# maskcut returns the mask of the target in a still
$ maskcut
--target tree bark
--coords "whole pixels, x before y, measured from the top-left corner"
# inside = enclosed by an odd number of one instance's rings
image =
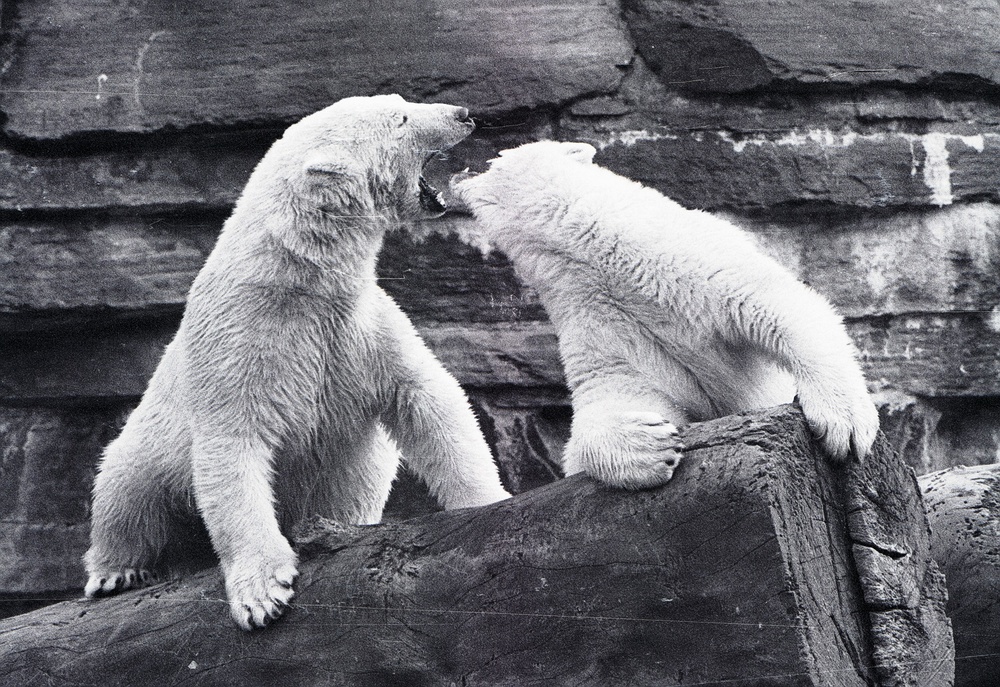
[[[297,538],[302,561],[295,602],[284,618],[263,631],[245,635],[230,622],[220,576],[216,569],[105,600],[66,602],[0,623],[0,683],[7,685],[160,685],[281,684],[310,685],[811,685],[950,685],[954,669],[950,624],[944,614],[944,582],[929,554],[929,531],[913,473],[890,454],[883,439],[865,464],[836,468],[820,455],[797,409],[786,407],[694,425],[685,431],[686,457],[670,484],[648,491],[624,493],[577,475],[485,508],[434,514],[395,524],[351,528],[316,521]]]
[[[997,590],[1000,579],[1000,464],[958,467],[922,476],[920,482],[932,531],[931,545],[934,556],[947,578],[948,597],[947,612],[954,626],[956,654],[956,685],[960,687],[995,687],[1000,681],[1000,595]]]

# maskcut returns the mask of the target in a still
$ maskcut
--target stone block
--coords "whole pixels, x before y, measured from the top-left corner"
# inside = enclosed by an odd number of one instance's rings
[[[690,91],[737,93],[769,86],[828,86],[927,85],[956,89],[999,85],[1000,73],[991,47],[997,43],[1000,9],[965,0],[944,7],[934,3],[919,3],[902,12],[892,0],[878,0],[860,5],[832,1],[784,0],[769,3],[723,0],[706,5],[675,0],[625,0],[625,18],[639,52],[665,83]]]
[[[105,210],[121,208],[151,212],[196,207],[205,212],[221,213],[231,209],[254,167],[281,131],[272,129],[242,131],[236,134],[190,134],[170,137],[158,142],[139,139],[130,145],[111,146],[111,151],[97,150],[66,157],[53,150],[51,155],[27,154],[9,149],[0,149],[0,209],[14,211],[38,211]]]
[[[616,8],[598,0],[562,0],[541,4],[527,0],[464,3],[450,0],[429,6],[397,0],[381,3],[376,12],[366,4],[278,0],[247,5],[237,2],[187,2],[182,10],[157,4],[124,5],[106,0],[46,0],[19,6],[9,17],[2,56],[6,65],[0,107],[6,116],[4,131],[14,139],[57,140],[93,132],[135,133],[194,127],[226,128],[285,125],[344,96],[397,92],[411,100],[457,103],[483,114],[553,107],[584,95],[615,91],[634,53]]]
[[[562,132],[565,137],[585,139],[601,148],[595,161],[611,170],[662,191],[687,207],[710,210],[753,211],[805,203],[871,209],[913,206],[940,207],[964,200],[998,199],[996,162],[1000,156],[1000,132],[989,126],[969,132],[952,128],[919,135],[895,131],[866,132],[855,129],[836,129],[824,124],[811,129],[793,128],[734,134],[730,129],[678,129],[668,124],[649,124],[640,129],[603,128],[599,133],[587,127]]]
[[[995,308],[1000,307],[1000,283],[993,277],[1000,272],[1000,206],[988,203],[973,203],[919,211],[857,215],[806,213],[780,218],[725,214],[730,221],[755,234],[762,249],[832,301],[846,318],[925,313],[978,313],[989,321]]]
[[[5,342],[5,356],[0,359],[0,403],[38,403],[56,400],[80,402],[134,399],[141,395],[179,321],[175,316],[150,319],[125,320],[85,331],[64,331],[44,336],[19,336]],[[911,395],[934,397],[994,397],[1000,394],[1000,335],[978,313],[953,315],[905,316],[848,322],[848,330],[860,349],[862,367],[873,390],[896,391]],[[482,388],[552,388],[565,384],[554,329],[547,321],[515,323],[454,324],[422,325],[418,328],[425,341],[464,386]]]
[[[167,345],[175,335],[180,319],[176,316],[149,320],[128,320],[84,330],[59,331],[54,334],[15,337],[4,342],[5,355],[0,360],[0,403],[33,404],[71,403],[80,404],[137,401],[143,392]]]
[[[78,221],[11,221],[0,227],[0,331],[10,334],[50,331],[74,322],[83,328],[100,327],[101,323],[135,314],[177,313],[182,310],[190,285],[213,247],[223,220],[221,216],[203,215],[198,218],[172,217],[88,217]]]
[[[1000,287],[994,277],[1000,270],[1000,212],[994,204],[976,203],[934,209],[865,216],[805,213],[790,215],[720,214],[755,235],[761,248],[830,299],[847,318],[924,313],[979,313],[988,328],[996,326],[994,308],[1000,307]],[[102,319],[130,313],[180,311],[190,284],[214,243],[224,215],[203,214],[89,218],[79,221],[49,219],[12,221],[0,229],[0,277],[0,330],[12,332],[50,328],[69,319]],[[466,215],[452,214],[440,220],[408,226],[387,236],[379,263],[381,284],[417,322],[518,322],[545,319],[536,294],[521,283],[503,254],[489,250],[474,221]]]
[[[896,451],[919,475],[956,466],[997,463],[1000,456],[1000,416],[996,397],[919,398],[891,391],[875,393],[876,402],[880,409],[881,428]]]
[[[79,588],[83,579],[82,555],[88,544],[90,495],[95,467],[103,447],[115,436],[130,407],[119,404],[95,408],[30,408],[0,407],[0,569],[0,594],[35,594]]]
[[[996,327],[994,313],[948,313],[865,319],[848,322],[848,330],[861,352],[861,361],[870,386],[876,389],[893,389],[913,395],[936,397],[983,397],[1000,395],[1000,328]]]
[[[479,417],[481,426],[498,462],[503,482],[511,493],[522,493],[557,480],[563,476],[562,463],[563,448],[569,438],[572,412],[567,392],[562,386],[528,392],[485,390],[472,390],[472,401]]]

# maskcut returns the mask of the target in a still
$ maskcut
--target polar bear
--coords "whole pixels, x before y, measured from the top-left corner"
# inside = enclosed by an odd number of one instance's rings
[[[587,144],[544,141],[501,152],[485,173],[455,175],[451,185],[456,197],[474,212],[485,238],[508,255],[520,276],[537,291],[557,331],[574,413],[563,465],[567,474],[583,471],[606,483],[627,488],[651,487],[669,481],[684,449],[676,431],[679,425],[792,401],[796,392],[808,422],[832,459],[843,460],[852,452],[860,459],[870,450],[880,424],[850,339],[829,303],[756,248],[743,232],[718,217],[685,208],[657,192],[593,164],[595,149]]]
[[[307,515],[318,514],[350,523],[377,523],[402,456],[447,509],[480,506],[508,497],[463,390],[423,343],[410,322],[376,282],[375,264],[385,231],[401,219],[431,217],[445,212],[442,196],[422,179],[422,167],[433,155],[465,139],[475,127],[465,108],[439,104],[411,104],[396,96],[346,98],[292,125],[260,161],[191,289],[180,328],[119,437],[105,450],[93,490],[91,546],[85,557],[88,598],[116,592],[154,580],[165,549],[191,521],[201,517],[222,566],[232,616],[243,629],[261,626],[280,615],[292,596],[297,560],[284,532]]]

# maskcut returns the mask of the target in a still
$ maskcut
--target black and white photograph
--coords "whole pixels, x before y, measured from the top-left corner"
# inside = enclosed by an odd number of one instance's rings
[[[0,0],[0,687],[772,687],[1000,687],[1000,4],[978,0],[372,0]]]

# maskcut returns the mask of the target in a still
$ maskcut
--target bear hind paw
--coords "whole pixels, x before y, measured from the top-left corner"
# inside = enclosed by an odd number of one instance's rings
[[[90,575],[85,587],[84,593],[87,598],[94,598],[113,595],[127,590],[145,587],[158,583],[161,577],[155,570],[129,567],[116,570],[95,572]]]

